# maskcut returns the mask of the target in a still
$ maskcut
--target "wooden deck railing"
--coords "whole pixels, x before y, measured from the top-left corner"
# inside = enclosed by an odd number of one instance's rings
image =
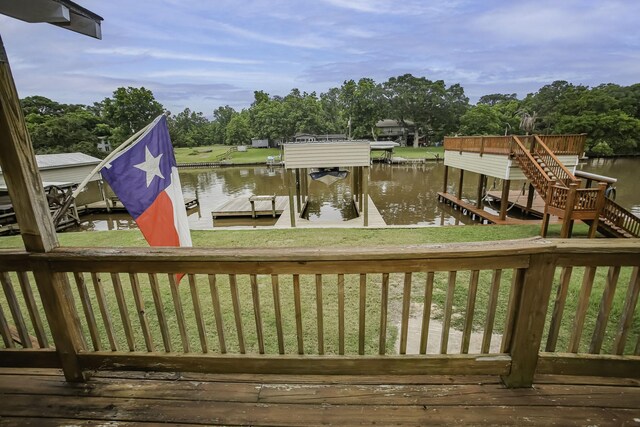
[[[505,136],[467,136],[445,137],[444,142],[444,150],[464,152],[476,152],[482,154],[498,154],[507,155],[511,153],[512,139],[512,134]],[[535,136],[540,140],[556,155],[576,155],[581,156],[584,152],[584,147],[587,135],[581,134],[579,135],[541,135]],[[534,140],[534,136],[530,135],[513,135],[519,138],[525,147],[529,149]]]
[[[629,284],[627,291],[615,284],[605,286],[593,350],[607,350],[607,356],[554,356],[560,367],[565,359],[594,366],[593,375],[638,375],[639,347],[626,342],[640,326],[640,318],[633,316],[639,288],[640,245],[606,241],[571,242],[540,240],[367,249],[225,250],[122,249],[57,249],[47,254],[1,253],[0,266],[4,297],[0,299],[0,328],[5,348],[0,351],[0,366],[61,367],[60,357],[76,357],[81,370],[112,369],[175,370],[210,372],[348,374],[501,374],[509,386],[530,386],[535,369],[556,372],[564,369],[546,362],[538,367],[538,347],[544,335],[555,344],[570,341],[570,352],[584,352],[576,343],[590,326],[589,296],[603,289],[599,281],[605,276],[590,274],[601,266]],[[34,273],[42,265],[64,277],[60,300],[47,303],[66,305],[77,331],[58,331],[53,316],[43,316],[43,304],[34,288]],[[80,337],[78,354],[58,354],[51,346],[51,337],[75,333]],[[552,289],[559,285],[553,271],[562,271],[551,326],[544,325]],[[569,274],[585,266],[589,266],[579,289]],[[580,319],[579,328],[562,326],[563,319]],[[582,302],[570,309],[567,290]],[[600,359],[612,362],[616,368],[607,369]],[[186,273],[179,285],[175,274]]]
[[[540,135],[539,137],[550,150],[557,155],[576,155],[581,156],[584,152],[584,148],[586,141],[586,134],[569,134],[567,135]]]

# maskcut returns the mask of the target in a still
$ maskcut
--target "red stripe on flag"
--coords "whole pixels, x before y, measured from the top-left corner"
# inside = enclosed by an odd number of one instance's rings
[[[180,242],[178,233],[175,227],[173,204],[167,193],[162,191],[148,209],[139,216],[136,221],[146,240],[152,246],[179,246]]]

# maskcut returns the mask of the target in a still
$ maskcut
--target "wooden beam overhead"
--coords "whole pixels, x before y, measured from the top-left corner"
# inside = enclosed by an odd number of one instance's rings
[[[30,23],[50,23],[66,29],[96,38],[101,40],[101,22],[103,18],[96,14],[68,0],[21,0],[19,1],[6,1],[0,2],[0,13]]]

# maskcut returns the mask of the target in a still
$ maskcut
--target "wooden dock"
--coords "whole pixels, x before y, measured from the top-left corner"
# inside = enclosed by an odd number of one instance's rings
[[[451,194],[442,192],[437,192],[438,200],[443,203],[450,205],[455,209],[460,211],[464,214],[482,223],[503,225],[520,224],[527,223],[528,221],[507,217],[503,221],[499,216],[478,208],[473,204],[467,202]]]
[[[252,217],[252,209],[249,196],[241,196],[230,200],[215,209],[211,213],[213,219],[224,217]],[[260,200],[255,202],[255,212],[256,216],[273,216],[272,202],[268,200]],[[275,207],[276,215],[281,215],[284,211],[288,211],[288,196],[276,196]]]
[[[78,209],[79,213],[84,214],[95,212],[99,212],[110,211],[116,213],[128,212],[126,209],[117,197],[112,197],[107,201],[102,200],[91,203],[80,205],[78,205]],[[199,206],[199,199],[192,197],[184,197],[185,209],[189,210]]]
[[[345,221],[328,221],[316,220],[312,221],[298,217],[296,217],[296,228],[364,228],[364,220],[363,216],[358,216],[360,217]],[[387,227],[387,225],[371,198],[372,197],[368,197],[368,224],[367,228]],[[279,228],[291,228],[291,222],[287,198],[287,204],[285,209],[274,227]]]
[[[527,203],[527,193],[523,194],[521,190],[511,190],[509,193],[508,200],[510,205],[515,204],[515,208],[519,209],[520,211],[525,212]],[[545,201],[535,192],[531,209],[527,213],[534,216],[542,217],[544,211]],[[498,191],[488,191],[487,196],[491,201],[493,203],[499,204],[501,200],[501,191],[497,190]]]

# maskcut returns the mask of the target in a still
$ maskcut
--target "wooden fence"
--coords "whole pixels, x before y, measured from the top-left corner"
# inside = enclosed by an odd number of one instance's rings
[[[8,251],[0,253],[0,275],[4,297],[0,299],[0,330],[5,348],[0,350],[0,366],[66,367],[72,358],[82,373],[66,373],[68,378],[81,378],[87,371],[105,369],[172,370],[212,372],[339,374],[498,374],[512,387],[530,386],[535,372],[624,376],[640,375],[639,343],[640,319],[636,309],[639,289],[640,246],[637,241],[573,241],[536,239],[520,241],[361,249],[184,249],[66,248],[39,255]],[[57,294],[48,291],[41,271],[59,278]],[[56,343],[76,342],[75,352]],[[64,329],[58,314],[65,313]]]

